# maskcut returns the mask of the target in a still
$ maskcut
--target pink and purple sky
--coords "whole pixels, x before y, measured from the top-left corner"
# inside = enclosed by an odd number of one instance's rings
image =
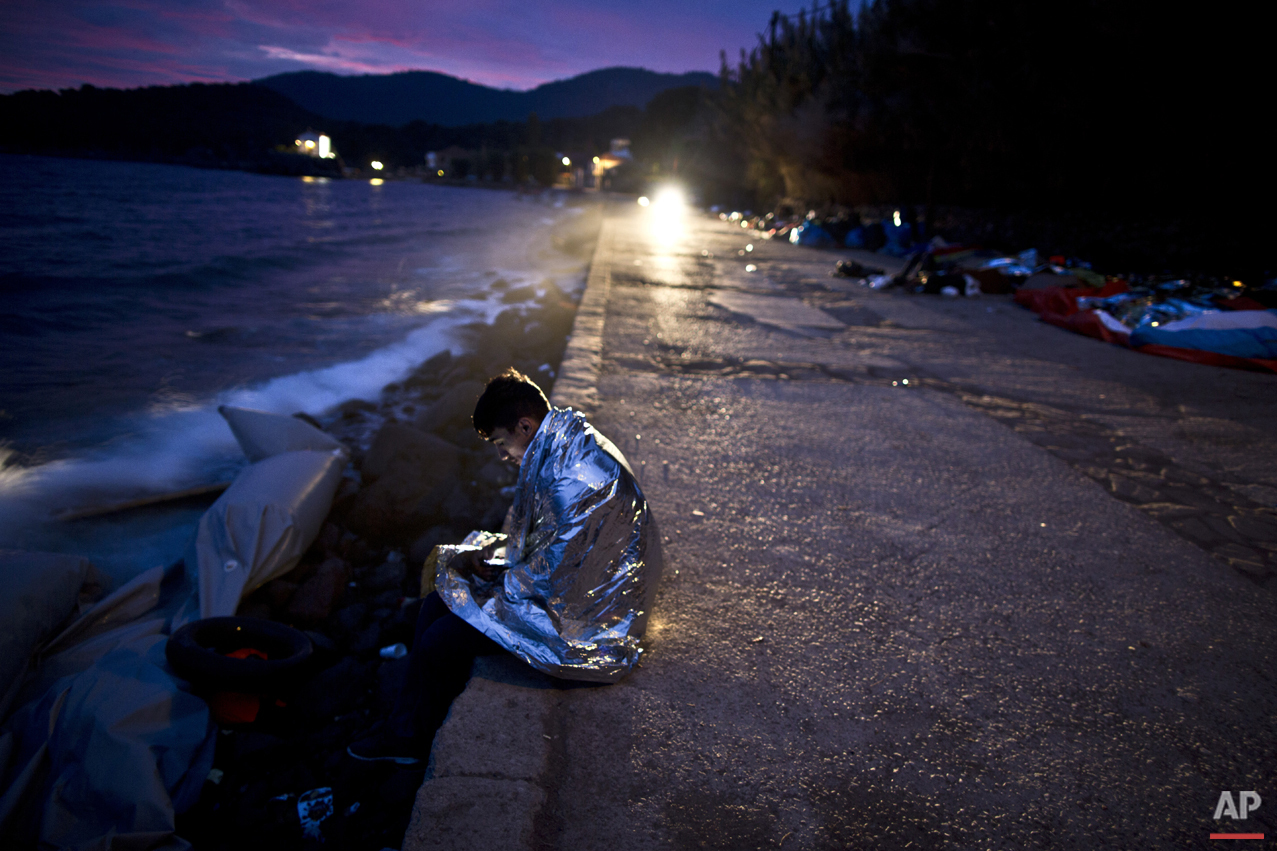
[[[313,69],[345,74],[380,73],[417,69],[439,71],[491,86],[523,89],[608,66],[639,66],[663,72],[718,71],[720,49],[735,57],[741,47],[751,47],[776,8],[793,13],[806,4],[792,0],[742,0],[702,2],[671,0],[588,2],[584,0],[474,0],[444,3],[437,0],[83,0],[0,0],[0,91],[77,87],[82,84],[125,88],[193,82],[242,81],[294,70]]]

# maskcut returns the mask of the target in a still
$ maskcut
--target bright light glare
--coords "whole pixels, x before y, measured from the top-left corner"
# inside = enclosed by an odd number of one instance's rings
[[[598,156],[594,156],[593,158],[593,162],[594,164],[598,164],[600,162],[600,158]]]
[[[384,180],[380,178],[373,178],[369,181],[372,186],[380,186],[384,184]]]
[[[751,244],[747,244],[744,251],[751,252],[754,250],[754,246]]]
[[[645,207],[649,206],[650,200],[645,196],[640,196],[637,202],[640,206]]]
[[[893,214],[893,222],[896,227],[901,227],[902,223],[901,215],[899,210],[895,210]]]
[[[370,164],[373,169],[379,171],[383,169],[384,165],[382,162],[374,160]]]
[[[685,235],[685,194],[679,186],[665,185],[656,189],[651,199],[640,199],[640,203],[647,202],[644,206],[650,205],[649,224],[653,237],[661,247],[670,247]],[[660,254],[658,262],[673,263],[672,255]]]
[[[654,202],[657,207],[667,210],[679,210],[685,205],[685,199],[682,190],[676,187],[668,186],[659,190],[655,197]]]
[[[444,176],[444,170],[440,169],[437,172],[437,176],[442,177]]]
[[[565,156],[561,161],[564,166],[570,166],[571,164],[570,158]]]
[[[314,149],[316,145],[315,141],[311,140],[306,140],[305,145],[306,149]]]

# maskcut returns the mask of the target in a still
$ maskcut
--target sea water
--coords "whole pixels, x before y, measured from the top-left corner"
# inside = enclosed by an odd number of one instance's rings
[[[383,389],[444,348],[459,352],[453,329],[497,313],[502,289],[550,280],[570,294],[584,286],[584,264],[551,248],[550,230],[577,210],[552,196],[522,196],[506,191],[428,185],[420,182],[290,178],[149,164],[0,156],[0,547],[81,553],[119,579],[180,557],[203,508],[191,506],[70,522],[55,519],[62,513],[229,480],[245,461],[215,408],[223,403],[287,414],[303,411],[317,416],[350,399],[376,400]]]

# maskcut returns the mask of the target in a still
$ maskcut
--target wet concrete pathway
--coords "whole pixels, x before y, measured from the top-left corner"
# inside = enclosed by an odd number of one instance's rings
[[[495,835],[526,848],[1208,848],[1217,831],[1273,832],[1277,810],[1261,808],[1244,821],[1212,820],[1221,790],[1254,790],[1277,805],[1277,687],[1273,682],[1277,384],[1273,378],[1147,357],[1048,327],[1001,297],[960,300],[872,292],[828,275],[839,255],[758,241],[725,222],[616,209],[590,279],[608,292],[591,417],[629,456],[662,525],[668,568],[640,669],[615,687],[563,689],[495,667],[481,672],[450,718],[437,776],[459,792],[423,797],[405,847],[474,847]]]

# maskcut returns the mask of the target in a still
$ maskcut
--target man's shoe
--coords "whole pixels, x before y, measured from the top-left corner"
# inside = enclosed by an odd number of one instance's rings
[[[359,739],[347,747],[347,752],[351,757],[363,761],[386,761],[405,766],[418,764],[421,760],[415,755],[419,750],[416,740],[393,735],[383,727]]]

